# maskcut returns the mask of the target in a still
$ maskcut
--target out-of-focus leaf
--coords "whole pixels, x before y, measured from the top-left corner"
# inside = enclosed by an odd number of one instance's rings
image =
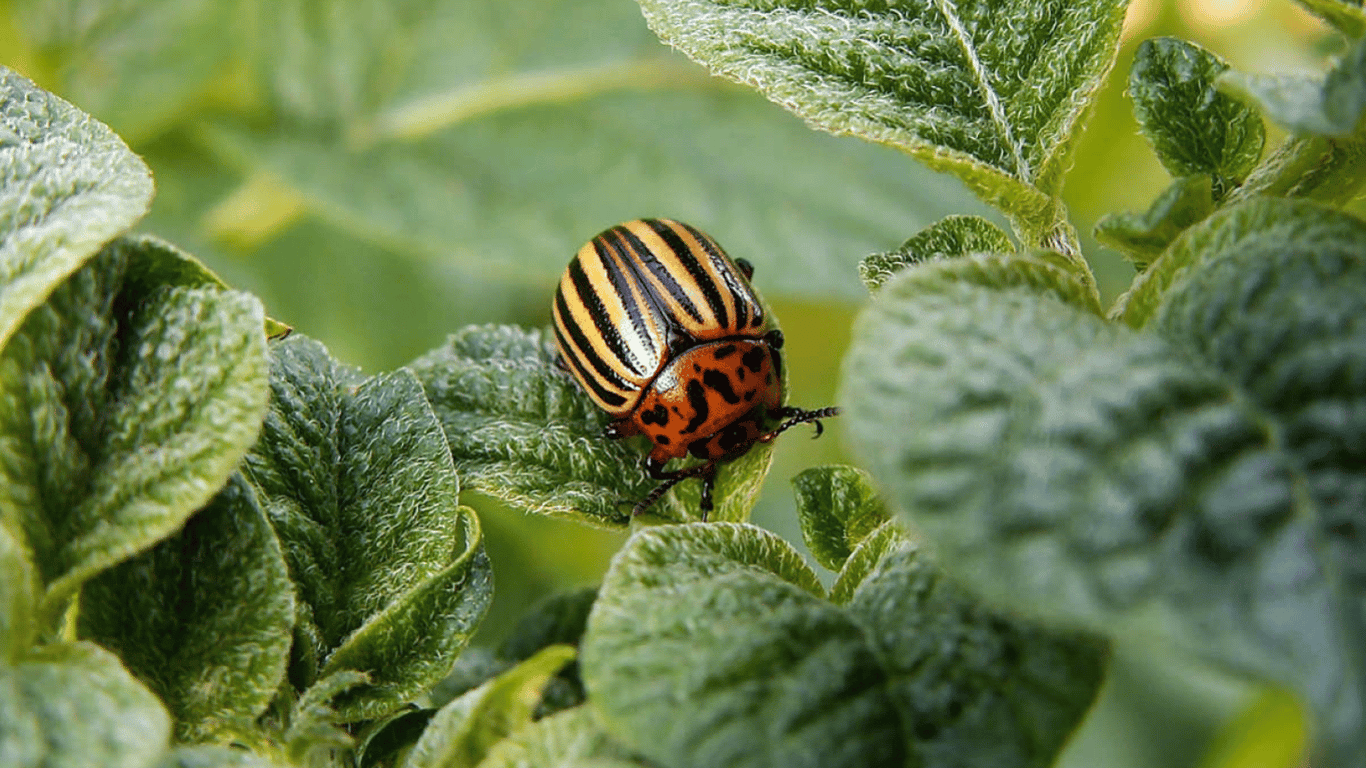
[[[1010,253],[1015,250],[1009,236],[994,224],[978,216],[952,215],[921,231],[906,241],[895,251],[870,255],[859,263],[859,273],[868,291],[874,291],[896,272],[909,265],[936,259],[956,257],[976,252],[995,253]]]
[[[1249,75],[1237,72],[1227,72],[1220,76],[1220,85],[1257,102],[1272,120],[1299,134],[1344,138],[1359,134],[1366,111],[1366,38],[1356,41],[1323,79],[1300,76]]]
[[[1358,0],[1295,0],[1300,4],[1326,20],[1350,38],[1361,38],[1366,31],[1366,9]]]
[[[35,569],[16,536],[0,520],[0,665],[13,663],[26,651],[37,634],[36,617],[36,607],[41,594],[36,576]]]
[[[612,739],[603,728],[592,707],[582,706],[544,718],[518,731],[493,746],[478,768],[558,768],[569,766],[576,768],[649,768],[652,764],[640,759]]]
[[[41,617],[50,625],[61,614],[66,600],[85,580],[174,532],[225,483],[258,432],[267,400],[264,323],[260,304],[249,295],[209,288],[162,287],[152,290],[128,281],[148,254],[126,241],[116,241],[73,275],[30,315],[0,355],[0,512],[12,532],[22,532],[46,588]]]
[[[242,749],[219,746],[183,746],[170,751],[155,768],[281,768],[280,764],[257,754]]]
[[[963,766],[989,764],[1043,766],[1050,763],[1094,696],[1102,678],[1105,644],[1088,635],[1051,632],[984,609],[942,578],[925,557],[900,539],[886,547],[843,607],[826,602],[815,575],[787,543],[753,526],[718,523],[660,527],[638,532],[613,561],[591,615],[582,650],[582,666],[591,699],[609,733],[665,766],[846,766],[890,765]]]
[[[1166,169],[1175,177],[1207,175],[1215,180],[1215,197],[1220,197],[1247,176],[1260,158],[1265,138],[1261,117],[1245,103],[1216,89],[1215,80],[1230,67],[1224,60],[1195,44],[1174,38],[1157,38],[1144,41],[1138,48],[1130,74],[1129,89],[1137,121]]]
[[[78,624],[80,634],[115,652],[133,672],[157,693],[173,714],[178,742],[226,741],[254,730],[254,720],[264,711],[279,688],[287,663],[294,617],[293,590],[280,546],[246,481],[237,476],[177,534],[139,556],[100,574],[84,586]]]
[[[458,504],[459,484],[443,434],[415,378],[404,370],[367,379],[333,360],[319,343],[297,336],[272,344],[271,387],[274,396],[259,440],[246,459],[246,473],[281,541],[301,601],[291,682],[303,690],[339,674],[364,673],[365,683],[312,697],[330,707],[339,721],[375,718],[392,711],[432,686],[447,673],[486,609],[493,586],[474,512]]]
[[[1095,234],[1098,240],[1118,250],[1141,271],[1147,267],[1182,231],[1207,216],[1214,208],[1212,181],[1208,175],[1178,177],[1152,204],[1146,212],[1109,214],[1101,218],[1096,225]]]
[[[133,224],[146,213],[154,191],[148,169],[109,128],[8,69],[0,65],[0,176],[0,322],[0,348],[4,347],[25,316],[67,277],[98,251],[101,245]]]
[[[855,468],[846,466],[827,466],[805,470],[792,479],[804,541],[821,565],[833,571],[839,571],[863,539],[888,520],[887,512],[865,473]]]
[[[524,510],[606,526],[629,525],[631,504],[645,497],[656,486],[640,466],[645,453],[640,440],[614,441],[601,436],[609,417],[597,408],[568,373],[555,366],[556,351],[547,334],[504,326],[469,327],[451,337],[445,345],[416,360],[409,366],[420,379],[443,427],[459,472],[466,487],[486,493]],[[771,445],[763,444],[720,468],[712,520],[737,520],[746,518],[771,457]],[[685,481],[651,509],[655,514],[678,520],[698,517],[697,481]]]
[[[643,0],[647,21],[662,38],[719,74],[754,87],[819,128],[901,148],[936,169],[954,173],[979,194],[1039,235],[1059,219],[1058,190],[1079,121],[1114,57],[1126,3],[1117,0],[931,3],[870,6],[846,0],[787,3]]]
[[[46,645],[15,665],[0,665],[0,753],[6,766],[18,768],[154,768],[168,744],[171,725],[169,716],[157,698],[125,670],[116,656],[90,643]]]

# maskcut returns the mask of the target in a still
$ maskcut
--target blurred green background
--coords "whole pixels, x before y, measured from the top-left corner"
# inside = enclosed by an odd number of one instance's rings
[[[234,286],[259,294],[271,315],[326,344],[337,358],[371,373],[403,365],[470,322],[547,325],[554,282],[577,246],[608,225],[644,214],[680,218],[707,230],[732,253],[756,264],[756,281],[785,328],[793,404],[812,408],[832,403],[850,323],[865,297],[855,266],[869,252],[887,250],[947,213],[978,213],[1005,223],[951,178],[930,173],[894,150],[818,133],[755,94],[712,77],[656,41],[629,0],[0,0],[0,60],[111,125],[152,167],[159,192],[142,230],[163,236],[199,256]],[[1065,186],[1068,206],[1108,299],[1132,279],[1132,269],[1088,234],[1106,212],[1144,208],[1169,180],[1137,130],[1123,90],[1134,48],[1143,38],[1170,34],[1199,42],[1247,71],[1317,71],[1336,45],[1323,24],[1289,0],[1133,0],[1119,58],[1086,128]],[[497,597],[479,640],[492,643],[536,596],[596,581],[624,536],[509,512],[481,498],[468,499],[482,514],[497,575]],[[805,467],[844,459],[837,426],[816,442],[796,433],[778,442],[774,467],[754,521],[800,542],[788,479]],[[1133,749],[1169,750],[1170,745],[1149,742]]]

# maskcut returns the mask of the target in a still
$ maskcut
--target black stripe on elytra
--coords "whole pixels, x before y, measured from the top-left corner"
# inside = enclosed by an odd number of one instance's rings
[[[598,380],[603,380],[624,390],[634,389],[593,352],[593,347],[570,313],[562,291],[557,290],[555,299],[562,323],[556,323],[556,333],[560,334],[562,326],[573,344],[565,344],[561,335],[561,343],[565,350],[572,353],[576,349],[580,351],[580,355],[570,354],[566,355],[570,363],[578,370],[581,380],[591,382],[593,391],[601,395],[604,402],[611,402],[615,405],[625,404],[625,399],[602,388]],[[590,375],[585,371],[583,356],[598,375]]]
[[[747,323],[752,327],[759,327],[763,325],[762,308],[742,272],[737,275],[738,267],[734,267],[722,250],[710,237],[688,224],[679,222],[701,245],[710,258],[719,273],[723,275],[737,310],[737,316],[734,328],[743,329]],[[749,312],[752,307],[755,315],[749,318]]]
[[[653,370],[653,364],[660,358],[660,351],[640,305],[631,289],[632,285],[636,284],[643,295],[648,296],[649,285],[639,285],[642,279],[629,268],[630,259],[619,253],[603,237],[593,239],[594,249],[633,328],[648,347],[651,360],[643,362]]]
[[[612,407],[619,407],[626,404],[627,400],[622,396],[604,388],[599,382],[598,378],[586,373],[580,360],[573,352],[574,348],[569,345],[565,340],[559,324],[555,324],[555,332],[560,342],[560,347],[569,353],[561,356],[572,370],[577,380],[590,390],[592,395]],[[557,294],[557,300],[561,305],[562,316],[564,310],[562,297]]]
[[[693,412],[693,417],[681,431],[682,435],[696,431],[709,416],[709,408],[704,388],[698,380],[690,379],[686,387],[686,393]]]
[[[653,275],[658,278],[667,293],[679,303],[682,309],[686,313],[699,325],[703,322],[701,313],[686,294],[670,269],[651,252],[640,239],[624,227],[619,226],[612,229],[624,241],[638,261]]]
[[[729,378],[719,370],[709,369],[702,374],[702,383],[719,393],[728,404],[736,404],[740,402],[740,398],[732,388]]]
[[[642,220],[657,234],[674,253],[676,257],[702,291],[719,327],[731,328],[729,313],[716,283],[699,260],[695,252],[673,228],[664,222],[656,219]],[[725,275],[724,270],[719,270],[720,274]]]
[[[594,324],[597,333],[613,356],[619,361],[622,366],[639,376],[644,376],[654,371],[645,371],[634,358],[607,310],[601,295],[595,289],[583,268],[577,256],[570,262],[567,271],[579,297],[579,301],[583,304]]]

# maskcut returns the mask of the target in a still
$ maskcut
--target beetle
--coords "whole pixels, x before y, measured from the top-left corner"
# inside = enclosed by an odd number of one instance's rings
[[[558,366],[568,371],[592,400],[613,418],[603,435],[614,440],[644,434],[653,445],[642,465],[650,477],[663,482],[634,506],[632,515],[640,514],[677,483],[694,476],[702,480],[701,509],[703,521],[713,507],[712,497],[718,464],[738,458],[759,443],[767,443],[795,424],[814,422],[818,437],[823,429],[820,419],[838,415],[836,407],[807,410],[784,405],[781,349],[784,342],[750,283],[754,268],[745,260],[732,260],[712,238],[692,226],[669,219],[642,218],[622,223],[597,235],[577,252],[560,279],[552,305]],[[691,456],[702,462],[681,469],[666,470],[667,462]]]

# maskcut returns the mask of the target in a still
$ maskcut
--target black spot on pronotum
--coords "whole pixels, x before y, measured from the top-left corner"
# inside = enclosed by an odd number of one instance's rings
[[[709,414],[709,408],[704,388],[698,380],[694,379],[689,381],[686,388],[689,404],[693,410],[693,416],[681,432],[685,434],[696,431],[706,420]]]
[[[713,353],[715,359],[720,360],[725,358],[737,351],[737,347],[733,344],[726,344],[716,348]]]
[[[737,381],[743,382],[746,377],[746,368],[742,365],[738,366],[734,369],[734,374]]]
[[[666,436],[661,434],[654,437],[654,442],[660,445],[670,445],[670,439]]]
[[[688,452],[692,455],[698,458],[704,459],[708,458],[708,453],[707,448],[709,440],[705,438],[695,440],[688,444]]]
[[[732,388],[730,380],[720,371],[713,369],[709,369],[702,375],[702,382],[708,387],[719,393],[728,404],[735,404],[740,402],[740,398]]]
[[[742,358],[743,364],[752,371],[756,373],[760,371],[763,365],[766,354],[764,348],[760,346],[756,346],[748,352],[746,352]]]
[[[663,426],[667,425],[669,419],[668,412],[663,405],[657,404],[651,409],[644,411],[640,414],[640,420],[642,424]]]

